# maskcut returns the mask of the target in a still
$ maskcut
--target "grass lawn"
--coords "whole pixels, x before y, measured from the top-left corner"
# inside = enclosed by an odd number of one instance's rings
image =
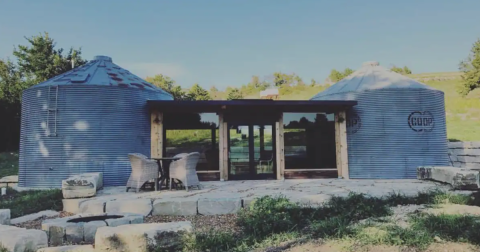
[[[50,210],[61,211],[63,207],[62,202],[62,193],[60,189],[27,191],[19,192],[9,188],[6,195],[0,197],[0,209],[11,209],[11,218],[16,218],[25,215],[45,210]]]
[[[478,196],[472,197],[433,191],[421,193],[414,197],[408,197],[400,195],[393,195],[383,198],[376,198],[354,193],[345,198],[334,197],[327,203],[320,207],[312,207],[293,203],[282,197],[272,197],[268,196],[258,199],[249,209],[243,210],[238,214],[237,225],[241,227],[240,233],[214,230],[198,231],[191,235],[185,235],[182,242],[177,244],[176,251],[232,251],[236,252],[249,251],[368,251],[368,246],[376,246],[377,250],[372,251],[439,251],[428,249],[433,247],[440,248],[449,242],[449,246],[467,246],[478,250],[480,243],[480,217],[471,215],[418,213],[407,216],[408,226],[400,226],[395,222],[388,219],[392,214],[392,207],[424,204],[433,207],[443,204],[472,205],[479,206]],[[324,244],[335,244],[343,247],[335,249],[319,249]],[[302,250],[303,244],[317,244],[310,246],[310,250]],[[165,251],[158,248],[151,248],[151,251]],[[469,250],[454,250],[458,251],[471,251]],[[379,246],[383,249],[378,250]]]
[[[18,173],[18,164],[19,160],[18,153],[16,152],[0,152],[0,178],[3,177],[13,175],[17,175]]]

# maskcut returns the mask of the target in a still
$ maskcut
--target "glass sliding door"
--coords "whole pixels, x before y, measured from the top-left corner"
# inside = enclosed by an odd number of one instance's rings
[[[228,161],[229,169],[229,179],[235,180],[266,179],[275,178],[275,135],[273,124],[260,125],[254,124],[245,124],[241,125],[235,124],[229,124],[228,136],[229,150],[229,157]]]
[[[242,178],[246,179],[250,173],[250,131],[248,125],[232,125],[229,128],[228,136],[229,134],[229,151],[228,155],[229,165],[229,172],[232,177]]]

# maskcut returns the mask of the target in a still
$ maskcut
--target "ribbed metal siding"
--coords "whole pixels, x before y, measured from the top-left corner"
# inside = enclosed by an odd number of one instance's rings
[[[441,91],[422,89],[380,89],[353,93],[347,93],[325,96],[320,95],[314,98],[319,100],[332,99],[342,99],[357,100],[358,104],[347,115],[347,121],[352,113],[356,113],[360,119],[361,125],[355,133],[347,132],[348,149],[350,178],[365,179],[391,179],[416,178],[416,167],[424,165],[448,165],[445,110],[444,103],[444,95]],[[411,129],[408,123],[408,118],[411,113],[417,111],[429,111],[434,117],[434,129],[429,132],[417,132]]]
[[[57,136],[48,136],[45,128],[47,113],[48,87],[33,88],[26,90],[23,94],[20,158],[19,184],[23,187],[61,187],[61,180],[73,174],[89,172],[103,172],[105,186],[114,186],[125,185],[131,171],[127,153],[136,152],[150,156],[150,117],[146,104],[147,99],[172,99],[164,93],[131,88],[100,86],[70,85],[72,86],[59,86],[57,111]],[[54,122],[52,114],[49,119],[50,132],[53,133]]]

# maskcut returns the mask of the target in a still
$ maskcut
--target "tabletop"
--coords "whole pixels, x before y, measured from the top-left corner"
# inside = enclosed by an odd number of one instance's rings
[[[178,160],[181,158],[177,157],[162,157],[160,158],[152,158],[150,159],[157,160]]]

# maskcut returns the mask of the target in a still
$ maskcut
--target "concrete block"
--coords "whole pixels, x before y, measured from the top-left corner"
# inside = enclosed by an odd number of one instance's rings
[[[80,174],[78,175],[74,175],[62,181],[62,194],[65,199],[76,198],[86,198],[91,197],[96,195],[98,179],[98,176],[90,175],[86,175]]]
[[[27,251],[36,251],[39,249],[44,248],[48,246],[48,241],[47,236],[45,232],[41,230],[29,229],[20,228],[9,226],[4,226],[0,225],[0,244],[8,251],[20,252]]]
[[[0,187],[12,187],[16,185],[18,185],[18,176],[16,175],[11,175],[13,176],[8,176],[0,178]]]
[[[76,214],[79,213],[80,213],[80,205],[81,203],[89,200],[90,199],[81,198],[79,199],[62,199],[63,207],[63,211]]]
[[[10,225],[11,223],[11,213],[10,209],[0,209],[0,225]]]
[[[37,252],[95,252],[93,245],[70,245],[70,246],[50,247],[37,250]]]
[[[170,239],[170,241],[173,242],[179,242],[183,233],[190,232],[192,231],[192,227],[191,223],[187,221],[181,222],[160,223],[142,224],[136,224],[117,227],[102,227],[98,229],[95,238],[95,250],[98,252],[124,251],[137,252],[142,252],[147,250],[148,243],[155,244],[155,237],[164,233],[168,233],[170,238],[172,238],[172,235],[177,235],[179,239]],[[169,244],[165,244],[165,248],[169,246]]]
[[[82,242],[84,239],[84,227],[83,223],[70,223],[66,226],[65,231],[65,238],[67,242],[78,243]]]
[[[207,198],[203,199],[199,199],[198,204],[198,213],[204,215],[211,215],[232,214],[236,213],[241,210],[242,204],[242,200],[239,198]]]
[[[417,168],[417,178],[423,180],[432,180],[447,183],[451,185],[455,189],[478,189],[477,182],[477,176],[480,171],[473,170],[454,167],[438,166],[425,166]]]
[[[458,161],[468,163],[480,163],[480,157],[470,156],[457,156]]]
[[[121,213],[132,213],[141,214],[145,216],[147,216],[151,214],[152,210],[152,203],[150,199],[130,199],[126,200],[110,201],[106,203],[106,212],[110,214]]]
[[[126,225],[130,224],[130,220],[127,218],[118,218],[116,219],[109,219],[105,220],[105,221],[109,227],[115,227],[123,225]]]
[[[65,233],[66,225],[64,226],[54,225],[56,226],[50,226],[49,228],[48,235],[49,241],[51,246],[59,246],[64,244],[65,240]]]
[[[106,202],[101,200],[90,200],[82,202],[81,201],[80,206],[79,213],[84,213],[100,214],[104,213],[105,207]]]
[[[153,202],[153,211],[152,215],[180,215],[184,216],[197,215],[197,200],[187,199],[171,199],[167,200],[163,199],[158,199]]]
[[[130,224],[139,224],[144,223],[144,216],[139,214],[126,214],[125,213],[124,218],[127,218],[130,222]]]
[[[44,217],[54,217],[59,215],[58,211],[46,210],[44,211],[40,211],[40,212],[27,215],[13,219],[11,219],[11,224],[14,225],[26,222],[31,221]]]
[[[84,241],[89,243],[93,243],[97,229],[101,227],[107,226],[106,222],[104,221],[90,221],[92,222],[87,222],[85,223],[83,228],[84,230]]]

